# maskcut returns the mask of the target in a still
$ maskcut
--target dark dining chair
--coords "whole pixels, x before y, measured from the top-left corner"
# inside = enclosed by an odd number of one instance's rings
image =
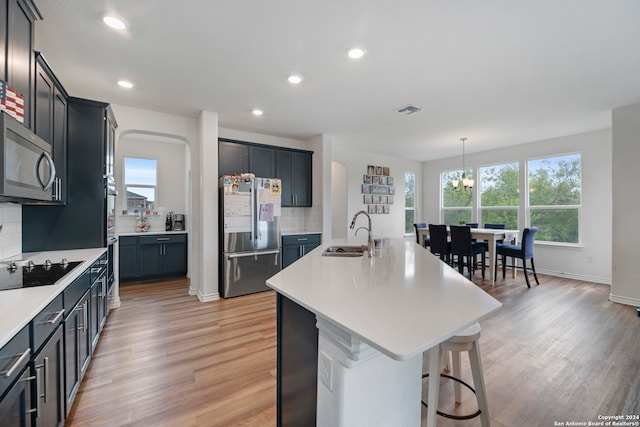
[[[432,254],[439,256],[442,261],[449,263],[450,254],[451,250],[451,246],[448,240],[447,227],[446,225],[429,224],[430,250]]]
[[[413,225],[415,230],[416,240],[416,242],[426,248],[426,247],[430,245],[430,237],[428,236],[424,236],[423,242],[420,242],[419,238],[420,238],[418,229],[423,228],[427,228],[427,227],[426,223],[414,223]]]
[[[466,223],[465,225],[470,227],[471,228],[477,228],[479,227],[479,223]],[[472,239],[472,242],[477,242],[477,239]]]
[[[485,279],[485,248],[482,244],[472,242],[471,233],[471,227],[467,226],[450,226],[451,242],[451,256],[457,256],[458,265],[458,269],[461,274],[463,274],[465,262],[466,261],[470,279],[471,279],[477,265],[477,256],[480,254],[481,258],[482,278]]]
[[[512,262],[515,262],[516,258],[522,260],[524,273],[527,286],[531,288],[529,280],[526,260],[530,260],[533,273],[536,283],[539,284],[534,263],[534,241],[535,235],[538,231],[538,227],[533,227],[529,228],[525,228],[523,232],[521,245],[504,244],[496,247],[496,254],[502,256],[502,266],[503,278],[505,277],[506,271],[506,257],[512,257]]]

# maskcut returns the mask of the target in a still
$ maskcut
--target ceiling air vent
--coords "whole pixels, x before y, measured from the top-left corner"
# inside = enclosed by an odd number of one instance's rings
[[[408,115],[421,111],[422,108],[417,106],[412,105],[408,105],[398,110],[396,110],[396,111],[403,114]]]

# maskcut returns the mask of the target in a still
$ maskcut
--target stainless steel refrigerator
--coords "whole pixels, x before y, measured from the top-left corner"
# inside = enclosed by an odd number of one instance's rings
[[[225,176],[220,178],[220,232],[221,240],[220,281],[220,293],[223,298],[227,298],[270,290],[265,284],[265,280],[280,271],[280,226],[281,202],[281,183],[279,179],[270,178],[238,177]]]

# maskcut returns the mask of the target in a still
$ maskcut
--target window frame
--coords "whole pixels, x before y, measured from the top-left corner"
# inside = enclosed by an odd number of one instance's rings
[[[470,193],[471,197],[471,202],[468,207],[462,206],[444,206],[445,199],[444,188],[444,175],[450,173],[454,173],[461,177],[463,170],[462,168],[457,168],[453,169],[448,169],[440,171],[440,182],[439,186],[440,200],[440,223],[445,225],[445,211],[470,211],[470,218],[468,222],[473,222],[474,214],[476,212],[477,206],[475,194],[476,194],[476,184],[470,191],[462,188],[455,190],[460,192],[464,191]],[[477,176],[477,172],[476,168],[467,166],[464,170],[466,172],[471,170],[471,176]],[[457,224],[446,224],[449,225],[459,225]]]
[[[527,158],[525,161],[525,187],[526,185],[525,205],[526,227],[530,227],[534,226],[531,220],[532,216],[531,211],[536,209],[543,210],[577,210],[577,242],[566,242],[551,240],[541,240],[537,238],[535,242],[537,244],[552,246],[577,247],[582,247],[582,211],[583,197],[582,186],[583,177],[582,168],[583,164],[581,151],[575,151]],[[532,206],[530,200],[531,192],[529,174],[529,162],[537,160],[563,157],[575,155],[579,156],[580,166],[579,164],[580,187],[580,205],[538,205]]]
[[[125,194],[124,196],[126,209],[129,210],[129,200],[128,196],[129,188],[134,188],[153,189],[155,200],[152,201],[150,206],[143,208],[143,210],[156,210],[158,205],[158,159],[145,157],[133,156],[123,156],[123,179]],[[155,162],[155,178],[154,176],[155,185],[139,183],[127,183],[127,159],[146,160]],[[140,209],[135,207],[132,209]]]
[[[522,169],[520,160],[513,160],[509,161],[504,161],[477,166],[477,191],[476,216],[478,224],[483,224],[488,222],[483,217],[483,210],[496,210],[515,211],[516,215],[516,227],[519,228],[520,220],[520,208],[522,204],[522,198],[519,191],[520,185],[521,171]],[[499,166],[503,166],[504,165],[516,165],[518,170],[518,204],[511,206],[506,206],[482,205],[482,189],[483,169]]]
[[[418,193],[417,188],[418,183],[417,180],[417,174],[412,171],[405,171],[404,174],[404,210],[405,232],[405,236],[415,235],[415,230],[412,225],[408,232],[407,229],[407,211],[413,211],[414,224],[417,217],[417,207],[418,203],[417,196]],[[409,174],[413,176],[413,207],[408,207],[406,203],[407,197],[407,175]]]

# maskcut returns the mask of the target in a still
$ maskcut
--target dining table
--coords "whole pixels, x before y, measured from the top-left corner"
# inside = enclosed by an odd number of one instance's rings
[[[496,249],[497,242],[501,240],[505,240],[509,242],[514,242],[518,238],[519,230],[481,228],[471,228],[471,238],[478,240],[486,240],[488,243],[490,279],[491,285],[494,286],[495,282]],[[419,240],[420,242],[424,241],[424,237],[429,236],[429,229],[428,228],[418,228]],[[515,263],[512,267],[512,273],[514,279],[516,276]],[[447,227],[448,233],[450,233],[449,227]]]

